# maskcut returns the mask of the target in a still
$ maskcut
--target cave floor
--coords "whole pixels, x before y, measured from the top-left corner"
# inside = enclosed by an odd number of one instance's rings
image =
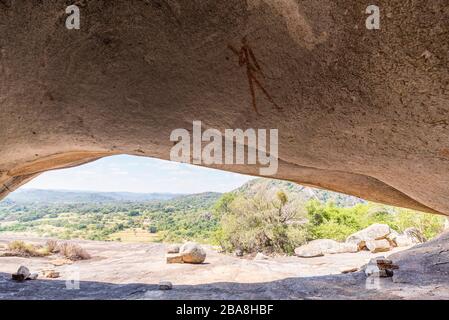
[[[165,244],[154,243],[144,244],[74,240],[91,254],[92,259],[59,266],[51,264],[60,257],[54,256],[39,258],[0,257],[0,299],[205,299],[449,299],[449,234],[443,234],[439,238],[411,248],[398,248],[387,253],[373,254],[366,252],[337,254],[314,258],[276,257],[265,260],[245,259],[219,253],[206,245],[207,257],[205,263],[200,265],[178,264],[166,264],[164,257],[166,248]],[[355,267],[359,268],[365,264],[373,257],[382,255],[387,256],[400,266],[392,278],[382,278],[377,282],[368,281],[362,271],[344,274],[340,272]],[[31,272],[39,272],[39,279],[22,282],[14,282],[10,278],[20,265],[27,266]],[[20,235],[0,234],[0,244],[6,245],[10,241],[18,239],[33,243],[44,244],[47,239]],[[54,279],[45,279],[41,272],[47,269],[52,269],[60,273],[61,277]],[[167,291],[158,290],[159,281],[171,281],[174,289]],[[70,280],[79,278],[79,288]]]

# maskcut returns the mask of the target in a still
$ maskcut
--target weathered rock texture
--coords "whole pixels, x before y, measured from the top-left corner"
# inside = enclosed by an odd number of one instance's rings
[[[2,0],[0,4],[0,198],[45,170],[77,165],[113,154],[131,154],[168,159],[173,142],[168,139],[174,128],[191,128],[193,120],[202,120],[205,128],[278,128],[280,167],[276,177],[358,196],[375,201],[437,213],[449,214],[449,119],[449,23],[449,8],[446,0],[404,2],[399,0],[377,1],[381,9],[381,30],[365,29],[366,1],[231,0],[227,1],[177,0],[77,1],[81,8],[81,30],[66,30],[65,23],[67,1],[20,1]],[[256,88],[257,115],[252,105],[245,66],[240,67],[236,56],[229,46],[240,49],[243,37],[254,53],[265,76],[258,79],[281,111]],[[221,169],[257,175],[258,167],[247,165],[221,165]]]
[[[267,260],[243,259],[215,252],[208,246],[204,247],[207,253],[207,264],[166,264],[164,260],[166,245],[158,243],[135,244],[111,242],[87,241],[75,241],[90,252],[94,258],[86,261],[76,261],[69,265],[53,266],[54,257],[0,257],[0,299],[21,299],[25,300],[40,299],[212,299],[220,300],[239,299],[381,299],[449,299],[449,234],[447,233],[438,238],[407,250],[403,248],[395,248],[392,255],[386,252],[384,261],[379,261],[379,253],[375,254],[365,251],[354,253],[333,254],[315,258],[283,257],[271,257]],[[26,265],[32,270],[41,272],[50,268],[60,273],[60,277],[50,279],[43,277],[24,283],[11,280],[11,273],[16,272],[20,264]],[[374,257],[380,270],[386,268],[394,271],[393,277],[380,278],[379,287],[368,287],[364,265],[369,264]],[[15,240],[24,240],[43,245],[48,239],[2,234],[0,242],[5,244]],[[72,277],[75,269],[80,273],[80,290],[67,290],[66,281]],[[159,290],[166,281],[173,283],[173,290]],[[339,273],[353,271],[346,274]]]

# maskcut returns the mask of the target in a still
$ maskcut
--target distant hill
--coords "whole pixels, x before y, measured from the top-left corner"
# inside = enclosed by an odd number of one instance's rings
[[[253,196],[259,192],[272,193],[282,190],[287,193],[287,194],[290,199],[298,199],[304,202],[306,202],[311,199],[316,199],[323,203],[331,201],[336,205],[340,207],[351,207],[360,203],[366,203],[366,201],[356,197],[334,192],[300,185],[291,182],[264,178],[257,178],[246,183],[242,186],[234,191],[234,192],[245,195],[249,197]]]
[[[194,194],[152,193],[110,192],[77,191],[61,190],[20,189],[9,195],[6,199],[1,202],[2,206],[14,204],[30,205],[31,204],[93,204],[130,203],[141,203],[159,201],[164,202],[163,206],[172,205],[185,208],[199,206],[204,207],[210,205],[220,197],[221,193],[209,192]],[[352,196],[320,189],[302,186],[295,183],[278,180],[262,178],[256,178],[246,183],[232,192],[253,196],[259,192],[274,193],[279,190],[285,191],[291,199],[298,199],[305,202],[311,199],[316,199],[324,203],[328,201],[333,201],[337,206],[344,207],[350,207],[360,203],[364,203],[366,201]]]
[[[156,200],[166,200],[173,199],[177,197],[184,196],[183,194],[159,193],[142,193],[120,192],[101,192],[79,191],[53,190],[29,189],[20,189],[8,196],[5,201],[11,201],[22,204],[37,203],[65,204],[88,203],[102,203],[125,202],[144,202]]]

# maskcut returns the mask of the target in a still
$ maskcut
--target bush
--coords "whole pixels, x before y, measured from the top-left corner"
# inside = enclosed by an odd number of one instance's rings
[[[401,232],[408,228],[413,227],[417,228],[425,237],[426,239],[430,239],[434,237],[442,232],[444,228],[445,217],[433,214],[423,213],[418,213],[412,210],[406,209],[400,209],[395,218],[395,225],[398,231]]]
[[[26,257],[40,257],[47,256],[49,253],[47,249],[48,248],[42,248],[26,243],[22,241],[13,241],[8,244],[8,250],[10,251],[9,253],[15,256]]]
[[[53,253],[57,253],[59,252],[59,248],[58,243],[56,240],[50,239],[51,240],[47,240],[46,245],[48,252]]]
[[[308,240],[319,239],[331,239],[339,241],[343,241],[350,235],[375,223],[381,223],[386,224],[401,234],[407,228],[414,227],[421,231],[428,240],[433,237],[442,232],[444,226],[444,218],[435,214],[424,213],[408,209],[396,208],[388,206],[371,203],[361,204],[348,208],[341,208],[334,206],[332,203],[322,204],[316,200],[308,201],[307,207],[308,225]]]
[[[235,197],[230,203],[226,203],[227,206],[219,205],[227,210],[223,210],[219,229],[215,234],[217,241],[225,251],[231,251],[239,249],[249,253],[254,252],[283,253],[292,253],[295,247],[305,242],[305,231],[302,225],[294,222],[300,218],[301,213],[298,209],[297,205],[288,201],[287,195],[283,192],[279,192],[273,196],[263,192],[251,198],[240,196]]]
[[[76,244],[68,242],[64,242],[64,243],[58,245],[59,252],[64,256],[70,260],[74,261],[79,260],[86,260],[91,258],[91,257],[87,252],[87,251],[80,246]]]

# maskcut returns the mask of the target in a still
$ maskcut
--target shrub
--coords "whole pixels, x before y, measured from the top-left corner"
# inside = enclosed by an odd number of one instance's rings
[[[87,252],[87,251],[80,246],[76,244],[68,242],[64,242],[64,243],[59,244],[58,249],[59,247],[59,252],[64,256],[70,260],[74,261],[79,260],[86,260],[91,258],[91,257]]]
[[[433,214],[425,213],[418,213],[412,210],[408,209],[400,209],[398,213],[395,216],[395,224],[397,228],[397,231],[402,232],[406,229],[412,227],[416,228],[424,235],[426,239],[430,239],[434,237],[442,232],[444,228],[445,217]]]
[[[53,253],[58,253],[59,251],[58,242],[56,240],[50,239],[51,240],[47,240],[46,245],[48,252]]]
[[[375,223],[381,223],[389,225],[391,228],[401,233],[406,229],[410,227],[414,227],[420,230],[428,240],[442,231],[444,226],[444,218],[435,214],[424,213],[408,209],[397,208],[373,203],[361,204],[348,208],[343,208],[337,207],[330,203],[324,204],[312,199],[306,206],[309,223],[308,224],[308,240],[328,238],[339,241],[344,241],[349,235],[369,226]]]
[[[215,234],[217,241],[225,251],[231,251],[239,249],[245,252],[292,253],[295,247],[304,243],[306,239],[304,227],[300,224],[296,223],[302,214],[297,204],[289,201],[287,195],[281,191],[276,194],[272,195],[262,192],[253,197],[237,196],[224,206],[221,203],[221,208],[227,208],[221,212],[220,228]],[[220,207],[216,209],[220,211]]]
[[[17,241],[13,241],[8,244],[8,249],[12,255],[16,256],[25,257],[40,257],[47,256],[49,253],[47,249],[47,248],[38,247],[31,244],[16,240]]]

